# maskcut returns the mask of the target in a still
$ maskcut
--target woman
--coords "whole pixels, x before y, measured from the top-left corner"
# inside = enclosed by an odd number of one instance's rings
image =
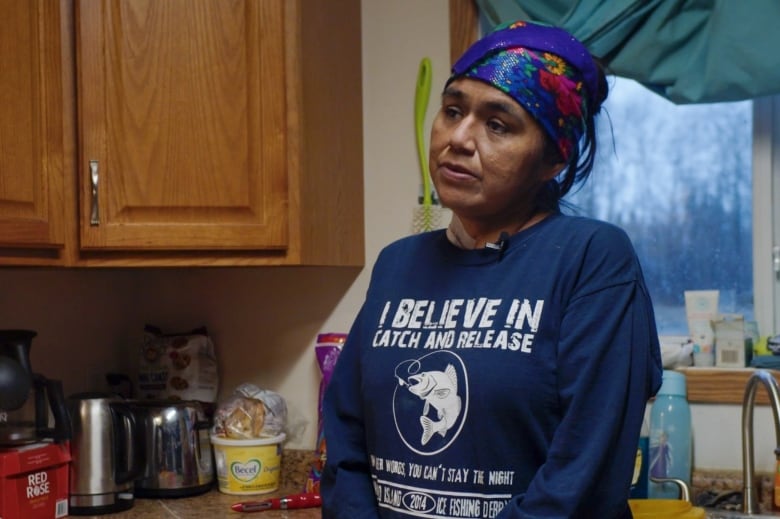
[[[596,147],[594,117],[608,93],[605,76],[583,45],[562,29],[522,22],[501,26],[473,45],[453,67],[431,135],[430,169],[440,200],[455,214],[449,228],[402,239],[384,249],[376,262],[367,296],[342,351],[324,400],[323,412],[328,451],[322,483],[323,518],[616,518],[631,517],[627,502],[645,403],[660,387],[662,368],[652,307],[635,253],[625,233],[608,223],[560,214],[560,198],[590,174]]]

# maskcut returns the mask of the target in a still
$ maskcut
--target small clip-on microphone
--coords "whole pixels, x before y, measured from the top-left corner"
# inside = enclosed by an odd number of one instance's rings
[[[485,245],[486,248],[489,248],[503,253],[507,248],[510,236],[506,231],[502,231],[499,236],[498,241],[492,243],[488,241]]]

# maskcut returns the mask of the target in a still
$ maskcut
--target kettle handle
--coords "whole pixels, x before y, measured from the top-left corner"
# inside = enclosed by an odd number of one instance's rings
[[[114,430],[118,440],[114,442],[114,459],[119,460],[125,460],[124,467],[120,467],[120,463],[115,464],[115,484],[123,484],[134,480],[141,476],[145,468],[145,443],[133,441],[140,437],[136,416],[128,406],[119,402],[111,402],[110,407]],[[130,457],[125,453],[130,451]]]
[[[195,432],[204,430],[208,431],[211,427],[211,424],[209,420],[197,420],[194,424],[194,428]],[[202,459],[203,457],[202,446],[200,442],[197,442],[196,447],[198,456]]]
[[[35,391],[35,412],[36,434],[38,438],[50,438],[58,442],[72,439],[72,429],[70,417],[67,410],[62,382],[58,380],[50,379],[38,374],[33,374],[33,380]],[[48,409],[50,409],[54,418],[54,428],[48,428]],[[45,405],[48,398],[49,406]]]

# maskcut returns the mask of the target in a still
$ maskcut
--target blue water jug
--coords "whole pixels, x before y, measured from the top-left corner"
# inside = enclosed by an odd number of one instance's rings
[[[675,483],[654,483],[652,478],[674,478],[684,481],[690,488],[691,480],[692,444],[690,407],[687,400],[686,379],[682,373],[671,370],[664,370],[662,384],[651,407],[649,446],[649,483],[648,494],[650,498],[673,499],[680,499],[680,489]]]

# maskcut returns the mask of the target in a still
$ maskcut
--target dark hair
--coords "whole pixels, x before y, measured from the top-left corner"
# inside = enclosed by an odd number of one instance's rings
[[[597,145],[595,117],[600,111],[603,103],[608,96],[609,88],[606,78],[605,69],[600,60],[594,57],[593,60],[598,71],[598,86],[599,90],[594,97],[597,101],[593,107],[589,106],[584,118],[585,130],[579,145],[574,147],[567,163],[563,169],[557,176],[546,183],[537,196],[537,207],[542,210],[559,211],[561,199],[575,186],[583,184],[589,176],[593,168]],[[552,163],[557,163],[563,160],[562,156],[557,146],[551,137],[545,133],[545,141],[544,158]]]

